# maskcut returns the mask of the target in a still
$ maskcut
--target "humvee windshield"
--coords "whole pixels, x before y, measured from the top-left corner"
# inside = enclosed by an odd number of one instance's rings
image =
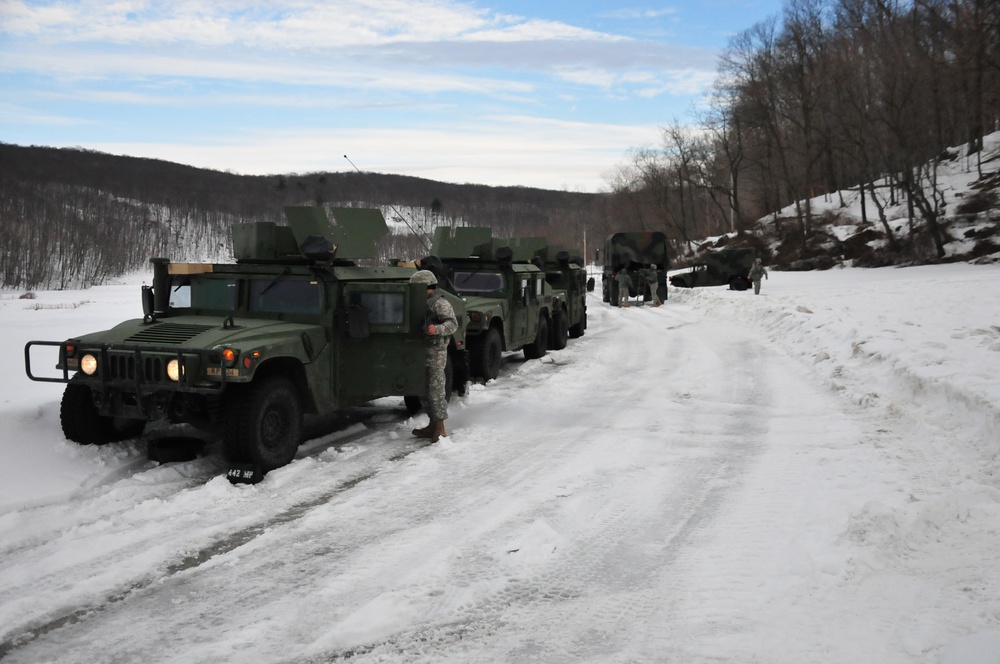
[[[318,281],[294,280],[252,279],[249,286],[249,311],[276,313],[300,313],[313,314],[321,312],[321,290]]]
[[[487,293],[502,292],[504,288],[504,278],[502,273],[498,272],[476,271],[455,271],[452,276],[455,288],[458,293]]]
[[[551,272],[546,274],[546,282],[556,289],[567,289],[567,285],[566,280],[561,272]]]
[[[173,281],[170,293],[169,308],[192,308],[231,311],[235,310],[238,302],[238,279],[215,279],[196,277],[176,277]]]

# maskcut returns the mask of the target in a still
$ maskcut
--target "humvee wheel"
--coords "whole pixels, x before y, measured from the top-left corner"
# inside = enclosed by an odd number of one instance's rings
[[[566,347],[569,334],[569,327],[567,318],[564,313],[560,312],[554,317],[550,341],[550,346],[552,350],[561,350]]]
[[[302,408],[297,390],[291,381],[282,377],[272,377],[233,392],[228,400],[223,439],[223,454],[229,461],[246,461],[254,463],[265,472],[289,464],[294,457],[300,441],[302,430]]]
[[[544,356],[547,352],[548,330],[548,320],[544,315],[539,317],[538,328],[534,342],[524,347],[524,355],[526,359],[538,359]]]
[[[139,436],[142,432],[146,421],[104,416],[100,415],[93,401],[90,386],[72,382],[66,386],[60,405],[60,421],[62,430],[67,439],[82,444],[92,444],[99,445],[128,439]]]
[[[482,378],[486,381],[496,379],[499,373],[502,362],[502,343],[499,331],[495,328],[490,328],[476,345],[471,358],[471,369],[473,374]]]
[[[419,412],[422,408],[422,403],[419,396],[411,395],[406,395],[404,398],[404,403],[406,410],[409,415],[413,415]]]
[[[570,327],[568,333],[570,338],[577,338],[582,337],[585,333],[587,317],[586,310],[582,314],[580,322]]]
[[[729,283],[730,290],[743,291],[747,290],[750,285],[749,281],[744,277],[737,276],[732,278]]]

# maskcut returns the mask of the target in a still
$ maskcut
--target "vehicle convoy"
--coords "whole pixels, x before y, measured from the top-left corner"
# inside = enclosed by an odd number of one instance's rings
[[[652,265],[657,265],[657,277],[655,285],[661,301],[667,301],[666,272],[669,268],[666,237],[662,232],[648,231],[620,232],[609,235],[606,239],[604,249],[603,282],[603,301],[617,306],[619,300],[618,285],[614,278],[622,270],[628,273],[632,284],[629,295],[647,301],[652,299],[650,289],[654,284],[647,284],[640,271]]]
[[[388,230],[380,210],[335,207],[333,227],[321,207],[286,207],[287,227],[265,222],[235,224],[232,230],[234,264],[177,263],[153,257],[153,285],[142,289],[143,318],[126,321],[110,329],[61,341],[30,341],[25,348],[26,373],[33,380],[67,383],[60,407],[61,428],[68,439],[85,444],[99,444],[138,436],[149,422],[187,424],[220,440],[226,460],[251,465],[261,473],[291,462],[300,442],[304,414],[323,415],[386,396],[402,396],[412,410],[425,395],[425,343],[422,325],[426,315],[426,287],[409,283],[413,268],[358,266],[357,259],[374,258],[374,240]],[[464,329],[467,318],[462,300],[449,295],[460,324],[449,349],[449,387],[464,391],[467,362]],[[54,347],[59,352],[54,375],[37,376],[32,367],[32,351],[51,356],[56,352],[36,347]]]
[[[712,252],[702,256],[685,271],[672,275],[669,279],[671,285],[684,288],[728,285],[730,290],[744,291],[752,285],[747,275],[756,257],[754,249],[744,248],[742,249],[725,249]]]
[[[430,256],[421,261],[421,267],[436,272],[440,283],[464,300],[468,319],[466,337],[468,346],[470,375],[487,380],[496,378],[499,373],[503,352],[523,350],[526,359],[538,359],[547,353],[553,313],[560,303],[547,286],[544,272],[535,263],[515,261],[512,242],[494,239],[490,228],[462,227],[452,229],[439,226],[435,232]]]
[[[557,303],[553,308],[549,347],[554,350],[560,350],[566,347],[568,338],[579,338],[585,334],[587,323],[586,296],[587,288],[587,277],[583,259],[579,257],[571,257],[570,252],[559,246],[549,245],[544,237],[529,237],[520,239],[514,246],[515,260],[522,259],[534,262],[545,272],[545,279]]]

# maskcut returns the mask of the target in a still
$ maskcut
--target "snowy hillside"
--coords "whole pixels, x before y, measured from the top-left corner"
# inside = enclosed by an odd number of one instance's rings
[[[358,412],[369,419],[308,441],[295,461],[252,486],[229,485],[215,450],[193,462],[159,466],[146,460],[142,441],[83,448],[65,441],[57,423],[61,386],[28,382],[20,350],[28,339],[60,339],[138,315],[138,285],[109,286],[78,292],[41,292],[33,302],[0,294],[0,334],[11,351],[0,358],[6,379],[0,390],[0,657],[6,662],[687,662],[1000,664],[1000,288],[1000,265],[953,265],[770,274],[760,296],[721,289],[672,290],[664,308],[612,308],[590,294],[588,334],[537,362],[510,355],[499,378],[452,403],[448,438],[423,447],[408,432],[426,419],[407,419],[398,400],[386,399]]]
[[[857,188],[822,194],[807,201],[812,214],[811,236],[802,238],[797,212],[805,213],[806,201],[789,205],[759,220],[751,233],[740,236],[729,234],[709,238],[691,247],[701,252],[728,246],[751,246],[769,263],[784,269],[805,270],[849,266],[872,267],[964,261],[984,264],[1000,262],[1000,131],[984,137],[984,149],[979,153],[969,153],[965,145],[947,149],[938,165],[927,164],[923,170],[922,189],[937,211],[942,232],[944,257],[938,257],[934,243],[919,210],[914,209],[912,227],[907,197],[885,177],[861,194]],[[677,267],[693,262],[690,256],[676,256],[674,263]],[[894,248],[889,239],[887,228],[897,243]]]

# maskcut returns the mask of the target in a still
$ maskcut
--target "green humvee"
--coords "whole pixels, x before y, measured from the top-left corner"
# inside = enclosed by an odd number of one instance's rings
[[[560,350],[566,347],[568,338],[578,338],[584,335],[587,325],[586,297],[587,287],[587,277],[582,258],[571,258],[569,252],[560,246],[549,245],[544,237],[521,238],[515,248],[515,259],[524,256],[544,269],[546,282],[551,289],[556,303],[553,308],[552,325],[550,331],[549,347],[554,350]]]
[[[669,276],[670,285],[685,288],[728,285],[730,290],[744,291],[748,289],[751,283],[747,275],[755,260],[755,250],[748,249],[725,249],[712,252],[700,257],[685,271]]]
[[[303,414],[325,414],[385,396],[403,396],[412,411],[425,393],[425,345],[421,328],[426,314],[426,287],[409,283],[413,268],[357,266],[355,259],[374,258],[374,239],[388,230],[380,210],[335,208],[333,227],[320,207],[290,207],[285,210],[290,226],[246,222],[233,227],[234,264],[191,264],[153,258],[153,287],[142,287],[144,317],[61,342],[31,341],[25,347],[26,372],[32,380],[67,383],[59,412],[65,437],[80,443],[105,443],[139,435],[149,421],[187,424],[221,439],[225,458],[263,472],[290,463],[300,442]],[[458,297],[450,297],[460,324],[449,351],[449,383],[466,366],[464,305]],[[36,376],[32,371],[31,349],[38,345],[58,348],[57,376]]]
[[[453,229],[438,227],[435,232],[431,256],[421,262],[421,267],[431,268],[433,262],[440,261],[444,273],[446,288],[464,299],[468,320],[467,334],[470,375],[488,380],[496,378],[499,373],[503,352],[523,350],[526,359],[536,359],[546,355],[555,299],[545,280],[545,273],[533,263],[515,261],[511,243],[492,238],[490,228],[461,227]]]
[[[648,284],[638,271],[651,265],[657,265],[657,278],[655,286],[662,302],[667,300],[666,275],[668,268],[668,261],[666,236],[662,232],[642,231],[640,232],[621,232],[610,235],[606,238],[604,252],[603,283],[603,301],[618,307],[619,300],[618,285],[614,278],[622,269],[629,274],[632,284],[629,295],[647,301],[652,299],[650,288],[653,284]]]

